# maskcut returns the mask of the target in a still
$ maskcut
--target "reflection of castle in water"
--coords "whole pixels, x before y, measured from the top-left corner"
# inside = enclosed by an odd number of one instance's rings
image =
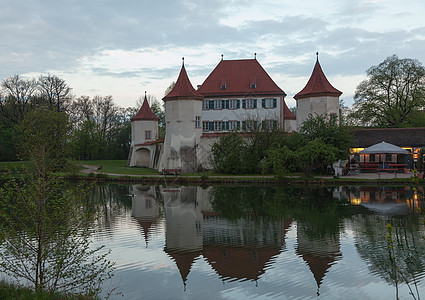
[[[246,280],[257,281],[266,270],[271,267],[278,255],[285,250],[285,236],[292,223],[291,218],[275,221],[266,221],[249,216],[235,220],[229,220],[221,217],[212,210],[209,190],[198,187],[159,188],[159,192],[155,192],[155,188],[144,188],[140,186],[134,186],[133,215],[136,219],[145,221],[139,222],[147,236],[150,229],[159,218],[161,210],[159,203],[163,201],[163,205],[166,218],[166,241],[164,250],[174,261],[185,285],[193,263],[201,257],[213,268],[223,281],[231,280]],[[308,265],[319,287],[329,268],[338,260],[341,255],[339,248],[339,235],[323,236],[319,238],[314,238],[309,235],[303,223],[298,222],[297,230],[298,242],[296,252]],[[162,197],[162,201],[157,201],[155,195]]]

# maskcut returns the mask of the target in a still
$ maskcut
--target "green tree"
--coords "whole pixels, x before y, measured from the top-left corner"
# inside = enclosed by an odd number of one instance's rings
[[[50,169],[61,158],[67,157],[68,151],[68,141],[67,137],[69,132],[69,128],[68,117],[65,113],[52,111],[46,108],[36,108],[28,113],[18,126],[18,146],[20,158],[33,160],[37,168],[46,168]]]
[[[415,59],[399,59],[396,54],[387,58],[377,66],[373,66],[366,71],[368,78],[360,83],[357,88],[355,93],[354,116],[361,120],[364,125],[371,125],[395,127],[402,126],[408,121],[408,117],[411,112],[417,109],[425,106],[425,69],[421,63]]]
[[[242,152],[246,151],[246,145],[244,140],[240,133],[233,132],[226,135],[221,136],[218,142],[214,143],[211,150],[213,158],[214,169],[220,172],[227,173],[239,174],[244,172],[243,163],[244,165],[243,156]]]
[[[299,149],[298,154],[299,159],[298,159],[300,166],[303,171],[304,175],[307,177],[311,176],[313,170],[319,169],[323,172],[325,167],[331,164],[336,161],[339,153],[339,149],[320,140],[316,140],[314,141],[310,141],[306,145]]]
[[[321,115],[310,115],[302,124],[299,131],[301,135],[305,136],[306,141],[310,141],[321,140],[324,144],[332,146],[338,149],[336,160],[340,159],[344,159],[348,157],[349,151],[350,146],[352,142],[352,137],[348,130],[348,128],[344,126],[338,124],[337,117],[333,115],[329,116]]]

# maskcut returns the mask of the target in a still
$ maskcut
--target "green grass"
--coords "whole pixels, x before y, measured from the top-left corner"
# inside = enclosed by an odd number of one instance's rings
[[[17,299],[26,300],[31,300],[35,299],[40,300],[75,300],[82,299],[86,300],[97,299],[99,298],[91,298],[93,297],[75,295],[67,296],[60,293],[54,292],[34,292],[32,289],[25,287],[8,283],[4,281],[0,281],[0,299],[9,299],[13,300]]]
[[[88,161],[75,161],[76,164],[83,165],[87,165],[102,166],[101,172],[108,173],[128,175],[156,175],[161,174],[157,171],[152,169],[147,168],[131,167],[126,167],[127,161],[125,160],[92,160]]]

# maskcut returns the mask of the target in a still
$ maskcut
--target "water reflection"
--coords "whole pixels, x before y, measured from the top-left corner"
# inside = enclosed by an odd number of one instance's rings
[[[291,287],[286,287],[285,298],[310,298],[312,294],[305,295],[300,291],[305,287],[315,287],[315,296],[335,298],[338,294],[331,289],[340,290],[348,283],[352,284],[366,277],[371,282],[381,277],[385,283],[377,293],[375,285],[369,288],[356,286],[363,296],[386,295],[387,283],[394,284],[393,267],[390,260],[386,238],[386,224],[390,223],[395,227],[396,255],[399,260],[399,266],[409,281],[421,281],[424,275],[425,245],[422,215],[418,214],[418,194],[409,187],[265,187],[214,187],[204,188],[192,186],[171,187],[134,185],[129,187],[121,187],[119,192],[113,192],[104,205],[109,211],[105,226],[114,227],[114,214],[129,214],[137,224],[146,250],[157,251],[151,244],[152,240],[164,239],[160,250],[178,271],[180,285],[185,291],[190,281],[200,285],[193,273],[201,275],[199,268],[221,280],[224,285],[247,283],[256,289],[259,282],[274,284],[273,297],[282,296],[279,285],[297,278],[300,282],[296,292],[291,291]],[[117,196],[121,192],[133,197]],[[354,269],[358,278],[352,277]],[[303,265],[309,274],[302,271]],[[150,266],[156,261],[149,261]],[[358,265],[351,265],[356,260]],[[214,284],[208,276],[210,284]]]

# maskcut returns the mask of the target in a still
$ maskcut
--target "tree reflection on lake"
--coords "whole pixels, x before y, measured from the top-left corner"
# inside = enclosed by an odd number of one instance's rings
[[[388,250],[386,224],[391,223],[395,229],[396,256],[400,267],[409,281],[417,281],[419,292],[425,293],[423,281],[425,254],[423,215],[417,213],[419,203],[411,187],[258,187],[254,186],[238,187],[226,187],[220,186],[204,188],[196,186],[171,187],[134,185],[130,186],[106,185],[98,189],[99,202],[104,212],[104,221],[100,224],[99,243],[103,241],[115,256],[125,298],[138,299],[143,295],[147,298],[185,298],[195,299],[201,297],[209,299],[257,297],[274,298],[341,298],[342,293],[346,299],[369,298],[379,299],[393,297],[394,276]],[[408,296],[408,290],[404,285],[401,289],[401,296]]]

